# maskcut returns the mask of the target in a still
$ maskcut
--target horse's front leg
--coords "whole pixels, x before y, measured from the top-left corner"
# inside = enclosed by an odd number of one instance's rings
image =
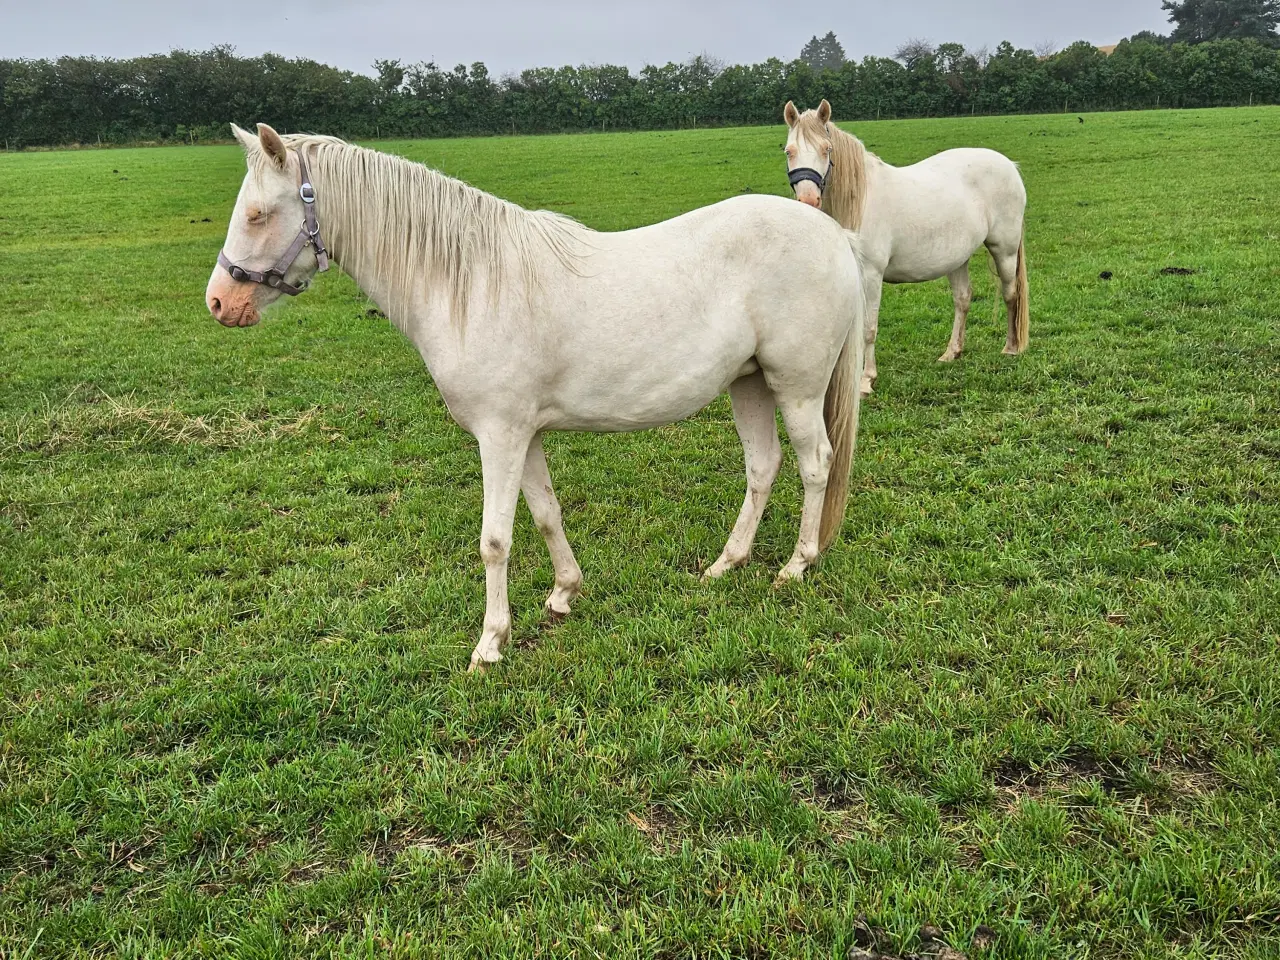
[[[555,574],[555,586],[544,606],[552,617],[568,616],[571,604],[581,593],[582,573],[564,532],[561,509],[554,492],[541,438],[538,434],[529,445],[524,467],[522,490],[536,526],[542,534],[550,554]]]
[[[510,638],[512,624],[507,591],[507,571],[515,513],[531,435],[506,426],[497,430],[478,434],[482,466],[484,498],[480,553],[485,566],[487,603],[482,636],[472,655],[470,670],[481,671],[502,659],[501,649]]]

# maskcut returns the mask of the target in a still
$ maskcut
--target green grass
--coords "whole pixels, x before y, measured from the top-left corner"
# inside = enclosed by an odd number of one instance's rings
[[[979,923],[997,933],[987,957],[1275,957],[1280,948],[1280,210],[1280,109],[869,123],[857,129],[888,161],[907,162],[954,144],[995,146],[1021,162],[1029,188],[1032,350],[1010,361],[983,264],[965,359],[940,367],[952,310],[944,282],[890,290],[882,313],[879,391],[866,408],[845,535],[804,586],[775,591],[771,579],[795,543],[800,487],[789,460],[761,531],[755,566],[710,586],[695,575],[720,552],[742,497],[741,455],[725,400],[690,422],[642,435],[552,437],[548,454],[587,587],[570,620],[553,627],[540,618],[552,572],[539,536],[522,512],[511,564],[516,649],[484,679],[464,674],[483,614],[478,459],[473,441],[452,425],[417,355],[337,273],[248,332],[221,329],[201,301],[244,165],[233,147],[0,154],[0,956],[845,957],[862,913],[903,952],[930,923],[966,952]],[[524,205],[554,207],[607,230],[649,223],[745,190],[785,193],[780,129],[386,144]]]

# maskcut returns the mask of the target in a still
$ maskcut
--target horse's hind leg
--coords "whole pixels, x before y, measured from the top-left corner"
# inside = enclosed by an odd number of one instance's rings
[[[744,566],[748,563],[758,527],[780,467],[782,455],[776,423],[776,401],[761,371],[733,382],[730,387],[735,423],[744,449],[747,483],[747,491],[740,514],[721,557],[705,573],[704,578],[719,578],[730,570]]]
[[[545,605],[548,612],[555,617],[569,614],[572,601],[577,598],[581,590],[582,574],[563,529],[561,509],[554,492],[541,438],[538,434],[530,444],[524,466],[522,490],[535,524],[543,536],[549,551],[555,572],[555,586]]]
[[[832,446],[828,438],[824,418],[824,397],[820,396],[796,402],[779,401],[790,441],[796,453],[804,490],[804,503],[798,541],[792,558],[779,574],[778,582],[802,579],[805,572],[817,559],[820,553],[819,535],[824,501],[833,454]]]
[[[873,391],[874,384],[878,377],[878,371],[875,355],[875,346],[878,333],[878,320],[883,292],[883,280],[880,274],[872,272],[864,273],[864,284],[867,311],[864,327],[864,336],[865,352],[864,371],[860,389],[862,396],[869,396]]]
[[[988,249],[993,259],[1001,287],[1001,294],[1007,308],[1008,328],[1006,344],[1003,353],[1014,356],[1022,351],[1017,346],[1018,338],[1018,316],[1020,307],[1019,300],[1020,296],[1018,270],[1020,239],[1006,244],[988,242]]]
[[[940,358],[938,362],[953,362],[963,353],[967,318],[972,301],[972,287],[968,263],[948,275],[952,291],[955,309],[954,323],[950,341],[946,350]]]

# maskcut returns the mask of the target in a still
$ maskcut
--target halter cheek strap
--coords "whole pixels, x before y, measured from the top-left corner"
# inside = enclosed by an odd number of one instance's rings
[[[315,209],[315,191],[310,179],[305,157],[299,151],[300,196],[304,203],[304,222],[292,244],[272,267],[265,271],[253,271],[233,263],[227,256],[224,250],[219,253],[217,261],[235,280],[263,284],[290,296],[298,296],[309,286],[307,280],[295,286],[285,281],[286,274],[306,247],[313,246],[318,263],[318,273],[329,270],[329,257],[321,236]]]

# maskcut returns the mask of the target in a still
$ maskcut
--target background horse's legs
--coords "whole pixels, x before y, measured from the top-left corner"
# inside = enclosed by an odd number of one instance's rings
[[[555,573],[555,586],[544,606],[555,617],[569,614],[571,602],[580,595],[582,574],[563,529],[561,509],[554,492],[542,442],[541,433],[530,443],[525,461],[521,487],[531,514],[548,547]]]
[[[964,348],[966,323],[972,300],[972,289],[969,266],[967,263],[948,276],[950,282],[955,308],[955,316],[952,334],[948,347],[938,362],[952,362],[960,356]]]
[[[879,273],[865,272],[864,278],[867,312],[864,329],[865,355],[864,371],[860,389],[862,396],[869,396],[873,391],[874,383],[878,376],[875,354],[875,343],[878,331],[878,318],[883,290],[883,278]]]
[[[748,563],[756,533],[781,464],[782,454],[776,423],[776,401],[765,381],[763,373],[759,372],[733,382],[730,387],[735,423],[744,449],[747,483],[747,491],[740,514],[721,557],[705,573],[704,578],[719,578],[731,569],[744,566]]]
[[[471,671],[479,670],[502,659],[501,648],[510,639],[511,621],[507,587],[507,568],[520,485],[531,435],[514,431],[510,425],[500,425],[498,430],[478,434],[482,466],[484,498],[480,553],[485,566],[487,603],[482,635],[471,659]]]
[[[824,395],[799,401],[779,400],[789,438],[796,453],[804,490],[804,503],[797,546],[791,559],[778,576],[778,583],[802,579],[805,572],[817,559],[820,553],[819,536],[825,496],[833,454],[833,450],[827,434],[824,418]]]

